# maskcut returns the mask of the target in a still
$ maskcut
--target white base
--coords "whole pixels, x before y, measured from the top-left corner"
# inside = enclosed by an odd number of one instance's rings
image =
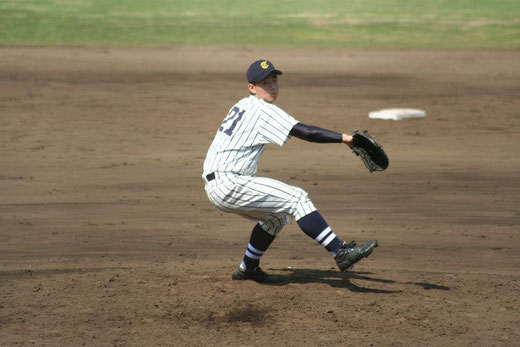
[[[369,118],[374,119],[399,120],[407,118],[424,118],[426,115],[425,111],[419,109],[405,108],[394,108],[392,109],[385,109],[374,111],[369,113]]]

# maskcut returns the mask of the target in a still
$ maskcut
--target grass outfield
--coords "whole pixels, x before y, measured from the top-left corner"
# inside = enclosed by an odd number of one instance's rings
[[[1,0],[0,5],[0,45],[121,45],[125,46],[206,45],[254,47],[267,46],[304,47],[397,48],[500,49],[520,49],[520,0],[368,0],[280,1],[266,0],[259,2],[232,0],[49,0]]]

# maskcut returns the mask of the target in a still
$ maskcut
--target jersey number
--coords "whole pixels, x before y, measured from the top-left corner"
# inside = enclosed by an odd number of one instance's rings
[[[219,131],[223,131],[227,135],[231,136],[233,131],[237,124],[241,119],[244,113],[245,113],[245,109],[241,111],[238,107],[234,107],[228,114],[228,117],[223,121],[222,125],[219,129]],[[226,129],[224,128],[224,124],[232,120],[234,120],[233,121],[230,126]]]

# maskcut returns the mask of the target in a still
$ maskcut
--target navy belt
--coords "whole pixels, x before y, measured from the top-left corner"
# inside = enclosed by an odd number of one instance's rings
[[[207,175],[206,174],[206,178],[207,182],[209,182],[215,179],[215,173],[211,173]]]

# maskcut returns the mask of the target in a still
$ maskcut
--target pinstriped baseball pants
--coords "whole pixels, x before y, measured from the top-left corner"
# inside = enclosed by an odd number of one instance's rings
[[[237,214],[246,218],[258,221],[263,229],[271,235],[277,235],[289,221],[291,216],[298,220],[316,210],[307,193],[302,189],[270,178],[238,175],[239,174],[216,172],[214,181],[206,182],[205,190],[210,202],[223,211]]]

